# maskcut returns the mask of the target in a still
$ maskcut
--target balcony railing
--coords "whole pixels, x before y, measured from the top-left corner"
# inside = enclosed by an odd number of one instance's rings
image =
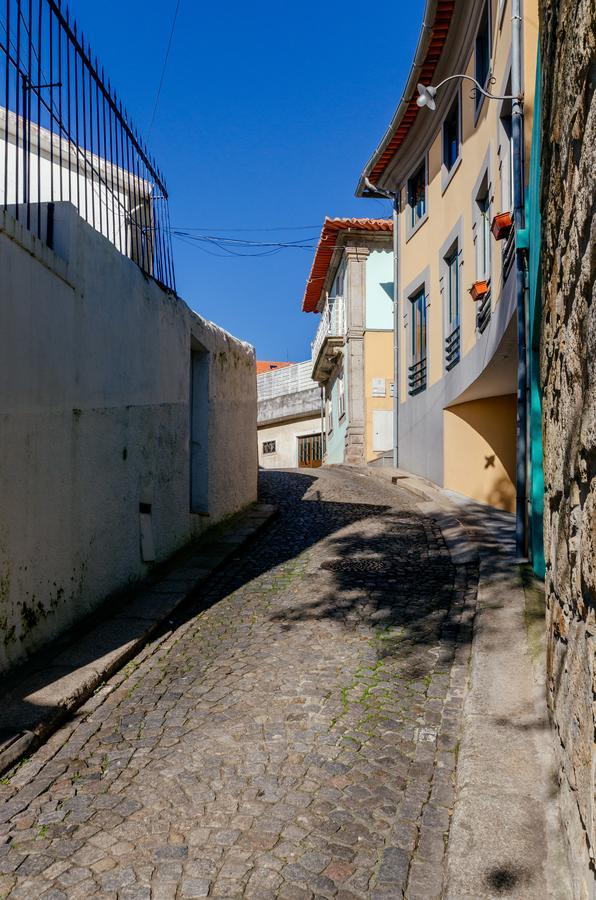
[[[458,324],[445,339],[445,366],[448,371],[452,369],[460,360],[460,327]]]
[[[426,363],[426,356],[408,366],[408,389],[411,397],[426,389],[427,370]]]
[[[314,339],[311,345],[311,353],[313,370],[316,370],[317,366],[326,344],[331,339],[335,339],[334,344],[338,343],[338,339],[343,340],[345,328],[344,325],[344,301],[342,297],[338,297],[327,301],[321,315],[321,319]]]
[[[70,201],[84,219],[145,272],[169,288],[175,289],[166,186],[162,175],[111,86],[90,47],[60,0],[38,0],[26,3],[21,0],[0,0],[0,208],[10,213],[41,240],[49,241],[51,204]]]
[[[318,388],[318,384],[311,379],[312,367],[311,360],[286,366],[270,371],[262,373],[257,376],[257,395],[259,401]]]
[[[491,310],[492,306],[491,301],[491,290],[489,289],[480,300],[477,301],[476,316],[476,325],[478,332],[482,333],[485,330],[489,323],[491,318]]]

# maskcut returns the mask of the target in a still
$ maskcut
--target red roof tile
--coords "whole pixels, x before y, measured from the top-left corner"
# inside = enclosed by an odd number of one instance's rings
[[[393,228],[392,220],[384,219],[352,218],[326,218],[324,223],[306,287],[301,309],[306,312],[315,311],[317,306],[335,247],[339,233],[351,230],[355,231],[384,232],[391,233]]]
[[[261,374],[273,370],[285,367],[294,364],[290,362],[268,361],[256,361],[256,375]]]

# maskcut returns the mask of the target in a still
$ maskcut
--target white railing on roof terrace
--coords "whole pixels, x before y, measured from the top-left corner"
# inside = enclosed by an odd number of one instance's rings
[[[317,383],[311,379],[312,367],[311,360],[289,365],[257,375],[257,386],[258,400],[264,400],[279,396],[300,392],[319,387]]]
[[[318,358],[322,345],[328,337],[342,337],[345,331],[344,318],[344,301],[342,297],[328,298],[321,314],[321,320],[314,339],[311,345],[312,364],[314,365]]]

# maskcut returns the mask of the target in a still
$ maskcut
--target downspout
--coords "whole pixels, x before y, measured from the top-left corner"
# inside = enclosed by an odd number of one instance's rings
[[[399,189],[393,197],[393,320],[393,359],[394,379],[393,402],[393,467],[397,469],[399,460],[399,451],[398,447],[399,437],[398,417],[399,413],[399,371],[400,355],[399,351],[400,339],[400,314],[399,255],[399,215],[400,211],[399,194]]]
[[[528,449],[527,430],[527,362],[525,276],[524,250],[520,245],[519,235],[524,226],[524,181],[523,160],[524,154],[522,88],[522,37],[521,0],[512,0],[512,52],[511,93],[514,98],[512,102],[512,136],[514,163],[514,221],[516,240],[515,259],[516,281],[518,363],[517,382],[517,448],[516,471],[516,551],[519,557],[527,557],[527,455]]]

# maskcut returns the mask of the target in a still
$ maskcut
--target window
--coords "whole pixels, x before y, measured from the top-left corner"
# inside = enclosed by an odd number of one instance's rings
[[[333,430],[334,425],[333,416],[333,407],[332,398],[329,398],[327,402],[327,431],[330,435]]]
[[[408,203],[410,210],[410,228],[414,228],[424,217],[426,213],[426,163],[424,162],[408,180]]]
[[[451,171],[455,165],[459,157],[460,148],[459,103],[459,94],[454,101],[443,123],[443,163],[447,172]]]
[[[274,440],[263,442],[263,454],[270,454],[276,452],[276,441]]]
[[[489,3],[487,2],[483,9],[475,43],[475,77],[482,87],[486,87],[490,69],[490,16]],[[476,109],[479,109],[483,100],[483,96],[478,90],[476,93]]]
[[[490,280],[491,261],[490,256],[490,238],[491,234],[490,227],[490,198],[487,186],[482,186],[476,198],[476,272],[477,280]]]
[[[445,332],[445,363],[447,370],[451,369],[459,362],[460,356],[460,289],[459,254],[457,242],[444,258],[445,311],[445,319],[446,323]]]
[[[427,334],[426,296],[424,285],[415,294],[410,297],[411,319],[410,354],[409,376],[408,381],[410,395],[415,395],[426,388],[426,356]]]
[[[514,180],[513,165],[514,157],[512,143],[512,124],[511,101],[506,101],[503,105],[500,118],[501,126],[500,160],[501,170],[501,212],[513,212],[514,202]],[[508,95],[511,91],[510,82],[504,92]]]
[[[342,370],[338,377],[338,416],[340,420],[345,414],[345,396],[344,375]]]

